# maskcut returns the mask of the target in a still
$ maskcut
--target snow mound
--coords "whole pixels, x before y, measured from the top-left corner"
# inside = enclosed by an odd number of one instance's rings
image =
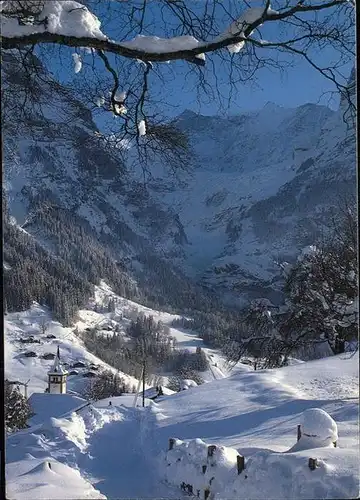
[[[248,459],[241,457],[237,450],[223,446],[209,446],[199,438],[186,442],[177,439],[173,441],[172,448],[163,457],[163,475],[166,482],[196,496],[204,497],[206,491],[210,492],[210,498],[221,500],[225,498],[253,499],[262,498],[287,499],[330,498],[352,498],[358,494],[358,471],[359,454],[356,450],[347,451],[336,448],[317,448],[291,453],[279,453],[268,450],[260,450]],[[317,460],[315,469],[311,469],[309,465],[310,457]]]
[[[54,474],[55,473],[52,468],[52,463],[48,461],[44,461],[35,466],[35,467],[28,472],[23,474],[23,475],[28,474],[35,474],[43,472],[48,473],[50,470],[50,473]]]
[[[318,408],[311,408],[304,411],[301,417],[301,430],[302,434],[307,436],[316,438],[325,442],[328,440],[332,443],[338,439],[337,425],[330,415],[323,410]]]
[[[336,448],[321,448],[291,454],[273,453],[269,451],[259,451],[246,462],[244,471],[229,482],[226,488],[220,491],[215,491],[214,498],[218,500],[226,498],[263,498],[283,500],[338,498],[355,498],[359,492],[358,469],[359,454],[353,450],[347,451]],[[313,471],[309,467],[309,458],[317,458],[317,467]]]
[[[87,454],[93,438],[105,425],[124,420],[123,414],[117,409],[98,409],[91,406],[87,406],[71,414],[66,418],[50,418],[43,424],[15,433],[8,437],[7,444],[7,464],[6,469],[9,498],[24,499],[34,498],[38,499],[107,498],[96,490],[80,475],[78,463],[79,458]]]
[[[333,447],[335,442],[338,440],[338,431],[337,424],[329,414],[323,410],[318,408],[309,408],[303,412],[300,418],[301,425],[300,423],[301,436],[298,442],[289,450],[290,452],[316,448],[329,447]]]
[[[169,484],[180,487],[190,493],[197,495],[197,491],[202,491],[208,489],[215,491],[222,491],[231,479],[231,477],[235,477],[238,452],[236,450],[222,446],[209,447],[202,439],[197,438],[190,441],[183,441],[176,439],[173,442],[172,449],[167,452],[162,458],[165,467],[163,468],[165,481]]]
[[[81,451],[85,451],[88,445],[88,440],[90,436],[112,421],[119,421],[123,419],[122,414],[115,409],[98,409],[92,406],[84,408],[83,412],[73,412],[68,418],[51,418],[49,422],[45,423],[42,427],[42,431],[47,431],[46,436],[53,438],[59,436],[65,441],[72,443]]]
[[[7,465],[7,484],[6,486],[8,498],[15,498],[18,500],[27,500],[31,498],[41,500],[76,499],[103,499],[107,498],[98,491],[87,481],[82,477],[79,471],[72,468],[53,459],[39,460],[30,457],[29,459],[11,463]]]

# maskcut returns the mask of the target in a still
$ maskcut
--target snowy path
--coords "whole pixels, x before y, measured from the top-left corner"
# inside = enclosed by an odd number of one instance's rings
[[[159,453],[166,447],[167,442],[161,443],[156,440],[154,431],[156,421],[151,408],[130,408],[133,397],[112,398],[113,406],[109,407],[106,399],[92,406],[84,408],[77,413],[69,413],[66,417],[48,419],[43,423],[9,437],[7,445],[7,475],[10,486],[11,497],[24,499],[37,498],[34,491],[42,485],[46,488],[43,498],[72,498],[71,483],[66,484],[66,477],[79,483],[79,487],[84,492],[89,491],[87,498],[107,498],[111,499],[128,498],[153,498],[181,499],[182,495],[177,488],[165,485],[156,466]],[[55,481],[62,481],[61,494],[56,494]],[[80,491],[74,498],[85,498]],[[40,476],[34,483],[32,479],[33,474]],[[50,470],[47,464],[51,464]]]
[[[109,498],[149,498],[160,497],[172,499],[179,499],[179,491],[165,485],[161,483],[154,467],[154,456],[151,456],[153,452],[150,435],[148,442],[146,438],[148,430],[151,434],[151,429],[144,429],[144,423],[141,410],[120,406],[112,410],[121,412],[122,420],[111,422],[90,436],[86,453],[80,456],[78,460],[78,466],[84,476],[93,483],[100,492]]]

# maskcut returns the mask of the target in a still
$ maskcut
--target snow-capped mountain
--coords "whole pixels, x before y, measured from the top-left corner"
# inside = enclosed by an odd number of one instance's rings
[[[103,235],[117,233],[120,246],[122,240],[139,248],[146,247],[150,237],[155,244],[162,232],[171,227],[175,236],[179,230],[178,225],[162,206],[149,196],[142,184],[137,182],[126,174],[123,162],[117,151],[106,146],[97,135],[98,131],[90,112],[63,87],[51,81],[42,88],[44,94],[38,104],[28,103],[27,120],[23,124],[15,120],[8,120],[5,124],[4,156],[5,162],[5,187],[8,194],[10,211],[20,225],[28,220],[35,200],[46,199],[66,208],[88,221],[95,230]],[[17,80],[14,74],[19,68],[11,55],[5,54],[3,60],[4,79],[10,81],[16,89]],[[131,256],[129,245],[126,250],[127,256]]]
[[[201,116],[186,110],[177,120],[178,126],[189,134],[194,153],[193,161],[194,171],[186,186],[161,195],[162,201],[176,211],[186,234],[185,257],[182,262],[189,272],[208,285],[230,289],[240,296],[266,296],[277,301],[278,261],[293,259],[302,247],[314,242],[327,223],[330,209],[337,206],[344,195],[355,194],[356,165],[354,128],[343,120],[346,103],[343,99],[337,113],[324,106],[307,104],[294,109],[286,109],[270,103],[258,112],[229,118]],[[166,183],[166,178],[160,171],[156,184]]]
[[[166,267],[166,280],[172,289],[183,289],[189,278],[210,288],[231,292],[233,297],[266,296],[276,301],[278,297],[277,284],[279,272],[275,261],[293,258],[303,246],[313,242],[327,218],[331,206],[336,205],[339,194],[355,191],[355,134],[353,128],[348,129],[343,120],[344,99],[337,113],[321,105],[307,104],[294,109],[287,109],[269,103],[262,110],[228,118],[219,116],[205,117],[187,110],[175,120],[178,127],[188,134],[192,150],[192,170],[190,174],[180,174],[181,183],[175,181],[166,168],[155,163],[149,167],[154,177],[145,186],[135,172],[127,172],[118,152],[102,142],[90,112],[63,87],[53,82],[43,85],[37,106],[29,104],[27,120],[22,127],[17,120],[7,122],[4,141],[5,181],[10,214],[31,233],[31,225],[36,218],[35,207],[37,203],[55,204],[87,223],[102,245],[109,248],[130,273],[144,272],[153,287],[159,275],[158,269]],[[5,54],[3,60],[4,79],[16,87],[18,69],[12,55]],[[37,239],[49,247],[37,227]],[[170,282],[176,275],[180,283],[174,287]]]

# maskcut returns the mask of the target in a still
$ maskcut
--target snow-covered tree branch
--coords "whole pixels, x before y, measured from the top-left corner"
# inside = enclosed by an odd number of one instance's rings
[[[1,38],[3,49],[13,49],[28,45],[52,43],[66,45],[70,47],[86,47],[111,53],[131,59],[138,59],[145,62],[165,62],[183,59],[203,65],[205,60],[203,54],[226,48],[233,52],[239,52],[245,43],[253,43],[258,41],[248,38],[254,31],[266,22],[278,22],[286,20],[300,14],[318,12],[348,4],[347,0],[333,0],[329,2],[316,3],[312,2],[308,5],[302,0],[293,5],[278,11],[271,10],[269,0],[263,8],[249,8],[222,33],[208,41],[200,41],[189,35],[185,35],[169,38],[161,38],[157,36],[138,36],[131,40],[123,42],[115,42],[105,35],[100,29],[101,24],[99,20],[85,5],[71,0],[50,2],[5,0],[1,6],[2,33]],[[293,40],[265,43],[264,46],[274,45],[283,46],[293,42]]]
[[[357,220],[354,202],[344,204],[331,221],[330,231],[325,241],[316,246],[312,246],[305,250],[291,270],[286,280],[285,289],[289,303],[289,311],[286,319],[283,323],[280,330],[286,338],[293,338],[298,344],[315,340],[327,341],[334,353],[338,350],[338,343],[356,339],[358,324],[358,298],[357,275],[358,271],[357,252]]]
[[[161,38],[157,36],[139,36],[130,41],[122,42],[115,42],[109,39],[100,29],[101,24],[98,18],[88,10],[86,6],[72,0],[47,2],[31,1],[26,2],[10,0],[4,0],[1,5],[2,23],[2,33],[1,37],[3,50],[41,43],[52,43],[66,45],[73,47],[86,47],[111,53],[131,59],[137,59],[147,62],[164,62],[182,59],[194,62],[194,58],[204,61],[203,54],[230,47],[233,52],[239,51],[255,29],[267,22],[282,21],[302,13],[315,12],[338,7],[343,4],[348,4],[347,0],[334,0],[317,4],[304,5],[305,1],[301,0],[293,6],[280,11],[273,11],[270,7],[270,1],[266,2],[265,8],[249,8],[223,32],[213,39],[208,41],[200,41],[189,35],[170,38]],[[36,8],[32,10],[27,7],[35,4]],[[289,42],[278,42],[280,46]]]

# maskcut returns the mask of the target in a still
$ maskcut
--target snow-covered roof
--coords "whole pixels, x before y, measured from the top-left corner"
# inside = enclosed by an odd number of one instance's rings
[[[57,354],[55,358],[54,363],[52,367],[49,371],[48,374],[50,375],[54,374],[54,375],[58,374],[63,375],[68,373],[61,363],[60,356],[59,346],[58,345]]]
[[[197,385],[197,383],[193,380],[188,379],[184,379],[183,381],[182,379],[180,386],[182,390],[188,389],[188,388],[192,387],[196,387]]]
[[[28,401],[34,414],[28,421],[28,425],[37,425],[53,417],[57,418],[80,407],[86,403],[86,400],[80,397],[74,395],[68,394],[38,393],[33,393],[30,397]]]
[[[157,387],[152,387],[146,390],[145,391],[145,397],[150,399],[158,396],[159,395],[159,391],[155,388]],[[166,396],[167,395],[171,395],[175,393],[176,392],[164,386],[160,386],[162,390],[162,395]]]
[[[166,387],[161,386],[163,394],[164,395],[171,395],[176,393],[176,392]]]

